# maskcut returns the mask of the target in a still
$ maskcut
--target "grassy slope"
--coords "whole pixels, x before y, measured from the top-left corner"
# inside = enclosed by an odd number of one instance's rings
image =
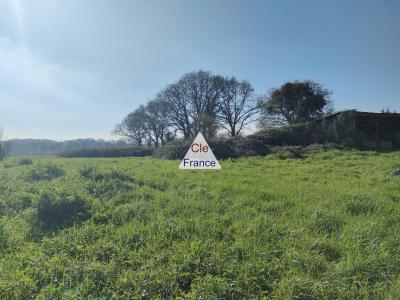
[[[310,299],[315,298],[375,298],[400,296],[400,178],[389,176],[392,170],[400,167],[400,152],[386,154],[334,150],[309,155],[302,159],[279,160],[273,155],[265,157],[222,161],[222,171],[182,171],[177,168],[178,162],[141,158],[101,159],[71,159],[49,158],[33,159],[33,165],[19,165],[16,159],[8,159],[0,165],[0,298],[11,297],[27,298],[32,295],[69,299],[105,296],[109,298],[186,296],[196,298],[234,298],[253,297]],[[81,196],[91,204],[92,218],[86,222],[51,234],[42,232],[36,218],[36,204],[46,190],[61,194],[65,191]],[[30,182],[27,178],[31,170],[50,162],[60,165],[67,174],[54,180]],[[80,177],[79,169],[96,165],[100,175],[115,170],[130,175],[132,180],[122,178],[100,183]]]

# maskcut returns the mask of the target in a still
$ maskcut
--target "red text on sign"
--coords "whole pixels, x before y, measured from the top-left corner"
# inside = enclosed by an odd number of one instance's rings
[[[208,152],[209,149],[208,146],[205,146],[201,144],[193,143],[195,144],[192,144],[191,148],[193,152]]]

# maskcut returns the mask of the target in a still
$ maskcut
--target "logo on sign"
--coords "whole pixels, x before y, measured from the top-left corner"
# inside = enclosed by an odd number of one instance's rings
[[[194,140],[184,158],[181,162],[179,166],[180,169],[221,169],[221,167],[204,137],[201,133],[199,133]]]

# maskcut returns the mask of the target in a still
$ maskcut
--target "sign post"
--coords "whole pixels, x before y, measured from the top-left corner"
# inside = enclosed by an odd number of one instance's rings
[[[218,161],[215,157],[211,149],[205,139],[203,135],[199,132],[179,166],[180,169],[222,169]]]

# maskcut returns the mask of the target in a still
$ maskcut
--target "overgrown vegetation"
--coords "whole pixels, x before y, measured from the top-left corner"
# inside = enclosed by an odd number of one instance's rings
[[[221,160],[221,171],[183,171],[178,169],[178,161],[147,158],[98,158],[94,159],[32,158],[32,164],[21,164],[19,159],[8,157],[0,165],[0,299],[127,299],[131,298],[246,299],[396,299],[400,297],[400,179],[396,172],[400,167],[400,152],[385,153],[365,152],[319,146],[305,148],[274,147],[272,155]],[[300,150],[300,156],[289,154]]]
[[[239,138],[232,138],[230,139],[212,139],[208,141],[208,143],[212,150],[215,156],[219,159],[233,158],[253,156],[263,156],[271,152],[269,147],[260,141],[255,139]],[[153,154],[155,157],[171,159],[182,159],[190,148],[192,141],[186,140],[177,140],[154,150]]]
[[[46,192],[41,195],[37,205],[37,216],[43,226],[42,227],[44,231],[52,231],[73,225],[74,223],[88,219],[90,215],[88,206],[88,202],[79,195],[70,194],[69,192],[55,193],[57,192]]]
[[[50,180],[55,179],[64,175],[65,173],[64,169],[58,165],[51,163],[47,163],[49,164],[40,164],[31,169],[27,176],[27,180],[32,181]]]
[[[328,118],[322,119],[316,122],[312,122],[280,127],[274,127],[261,130],[249,136],[248,138],[257,139],[268,145],[277,146],[282,146],[289,145],[293,146],[300,145],[320,144],[333,143],[350,146],[360,146],[359,142],[361,137],[354,136],[353,124],[355,111],[342,111],[334,118]]]

